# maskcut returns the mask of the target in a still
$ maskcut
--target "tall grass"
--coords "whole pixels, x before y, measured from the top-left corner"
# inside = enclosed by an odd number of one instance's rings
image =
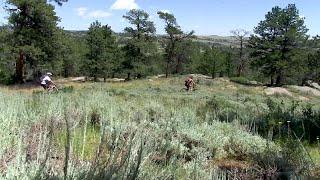
[[[194,93],[179,92],[179,85],[166,88],[167,83],[178,82],[177,78],[169,81],[157,82],[151,85],[144,81],[111,86],[100,84],[87,85],[86,87],[69,92],[61,92],[53,94],[37,93],[30,95],[19,93],[10,94],[0,91],[0,111],[0,125],[2,129],[0,133],[1,177],[9,179],[46,179],[50,178],[65,179],[190,179],[201,179],[246,177],[248,173],[256,176],[270,171],[257,161],[264,162],[265,154],[271,150],[274,154],[273,158],[277,161],[283,156],[281,144],[271,141],[258,135],[259,124],[256,120],[270,111],[265,98],[249,89],[240,94],[235,91],[228,92],[220,87],[211,90],[211,86],[204,86],[198,91]],[[281,171],[280,167],[274,171]],[[256,171],[257,166],[260,170]]]

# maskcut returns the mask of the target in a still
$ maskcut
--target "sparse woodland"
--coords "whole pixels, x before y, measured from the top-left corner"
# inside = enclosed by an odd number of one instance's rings
[[[188,32],[181,28],[173,13],[158,12],[159,18],[164,23],[166,35],[159,35],[147,12],[141,9],[130,10],[122,16],[130,25],[121,32],[114,32],[110,26],[96,21],[86,31],[66,31],[57,26],[59,19],[54,10],[56,6],[63,6],[68,0],[7,0],[5,9],[9,12],[8,24],[0,27],[0,128],[0,177],[4,179],[262,179],[286,177],[293,178],[320,178],[320,90],[317,84],[320,80],[320,38],[307,36],[308,30],[295,4],[272,8],[253,30],[236,29],[231,37],[196,36],[194,31]],[[63,86],[58,92],[48,93],[32,85],[47,71],[52,72],[57,80],[57,84]],[[195,91],[186,93],[183,88],[184,80],[191,73],[197,86]],[[74,77],[85,77],[86,82],[81,83],[70,80]],[[115,82],[115,78],[127,81]]]

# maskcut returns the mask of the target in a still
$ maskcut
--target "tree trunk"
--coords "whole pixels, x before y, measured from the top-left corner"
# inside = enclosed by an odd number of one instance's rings
[[[305,78],[302,78],[301,82],[301,86],[305,86],[307,84],[308,78],[304,77]]]
[[[214,71],[210,74],[212,75],[212,79],[215,79],[216,75],[215,71]]]
[[[19,53],[19,57],[16,62],[16,68],[15,81],[18,83],[23,83],[24,81],[23,75],[24,73],[24,54],[21,50]]]
[[[94,82],[97,82],[98,81],[97,72],[98,71],[97,67],[95,67],[94,80]]]
[[[284,79],[282,70],[279,70],[278,74],[277,72],[276,84],[274,85],[278,86],[278,87],[283,85],[283,79]]]
[[[237,77],[239,77],[243,75],[244,68],[245,64],[244,66],[244,60],[242,59],[240,59],[240,63],[237,70],[238,70],[237,75]]]
[[[242,75],[244,63],[243,60],[243,39],[241,36],[240,41],[240,51],[239,55],[240,63],[239,61],[237,76],[240,77]]]
[[[272,76],[271,74],[270,81],[270,86],[273,86],[274,84],[273,74]]]
[[[241,65],[239,65],[237,69],[238,73],[237,71],[237,77],[240,77],[241,75]]]
[[[216,63],[214,60],[213,64],[212,73],[212,78],[213,80],[216,76]]]
[[[131,72],[127,73],[127,81],[131,80],[130,79],[131,73],[129,73]]]
[[[167,60],[166,69],[166,78],[168,78],[169,68],[169,60]]]
[[[177,62],[176,60],[177,64],[176,62],[175,73],[178,74],[179,72],[179,70],[181,66],[181,58],[180,54],[177,58]]]
[[[98,75],[94,74],[94,82],[97,82],[98,78],[97,80],[97,76]]]
[[[69,76],[68,73],[68,68],[66,66],[64,69],[64,78],[67,78]]]
[[[168,56],[166,68],[166,78],[168,78],[169,71],[169,67],[170,63],[173,59],[175,52],[174,54],[175,46],[175,41],[173,37],[171,37],[170,41],[171,45],[170,43],[170,48],[168,52]]]

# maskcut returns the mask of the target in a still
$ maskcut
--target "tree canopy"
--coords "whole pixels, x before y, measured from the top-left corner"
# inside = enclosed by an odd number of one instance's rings
[[[290,68],[294,65],[293,61],[293,57],[295,53],[298,48],[302,47],[303,43],[307,38],[306,34],[308,30],[304,24],[304,18],[299,15],[299,11],[294,4],[290,4],[285,8],[275,7],[269,12],[265,15],[265,20],[261,21],[258,25],[254,30],[255,34],[250,37],[249,43],[249,47],[253,50],[251,55],[254,59],[252,64],[258,69],[262,71],[265,75],[270,77],[270,81],[271,85],[274,85],[274,81],[277,86],[283,84],[289,68]]]
[[[157,36],[155,25],[147,12],[141,9],[132,9],[122,16],[130,24],[120,33],[114,33],[109,25],[103,25],[97,21],[93,22],[88,31],[68,31],[58,27],[59,18],[55,12],[55,7],[62,5],[68,0],[6,0],[5,9],[9,12],[8,23],[0,27],[0,82],[5,84],[14,82],[18,83],[28,80],[37,80],[39,75],[47,71],[53,72],[57,76],[78,76],[83,75],[95,78],[94,79],[119,76],[129,79],[133,76],[138,78],[150,75],[165,73],[167,78],[170,74],[202,73],[213,77],[222,76],[242,76],[249,79],[256,80],[275,86],[280,86],[284,84],[304,84],[309,80],[320,81],[320,66],[318,62],[320,44],[319,35],[311,38],[307,35],[308,30],[305,25],[303,18],[294,4],[290,4],[283,8],[277,6],[273,8],[266,14],[264,19],[254,28],[252,36],[248,37],[249,31],[241,29],[232,30],[233,37],[220,38],[216,40],[214,36],[194,36],[195,31],[188,32],[184,31],[179,24],[174,14],[161,11],[157,12],[159,19],[163,21],[165,34]]]
[[[149,20],[149,14],[143,10],[139,10],[133,9],[128,12],[122,17],[127,20],[133,27],[126,27],[124,30],[130,37],[123,49],[125,53],[125,59],[122,64],[124,69],[127,73],[127,79],[130,79],[131,72],[135,72],[140,78],[150,63],[150,54],[156,53],[156,47],[154,43],[154,37],[156,29],[153,22]]]
[[[116,49],[115,38],[112,31],[110,26],[106,25],[102,26],[100,22],[96,21],[97,22],[92,23],[89,29],[89,31],[86,39],[87,41],[88,46],[89,50],[87,54],[86,53],[87,59],[87,60],[85,64],[85,69],[89,75],[94,77],[94,81],[97,81],[98,76],[106,77],[108,71],[109,69],[109,72],[112,67],[112,61],[114,61],[115,60],[113,56],[115,49]]]
[[[168,77],[170,65],[171,62],[177,61],[176,66],[180,65],[179,60],[179,58],[177,58],[177,44],[185,39],[193,37],[194,31],[192,31],[188,33],[184,33],[181,28],[178,24],[174,15],[166,12],[158,11],[159,18],[163,20],[165,24],[165,30],[167,34],[166,39],[167,39],[165,43],[166,61],[166,77]],[[176,67],[176,74],[178,68]]]
[[[32,71],[33,76],[37,76],[39,69],[37,68],[45,62],[51,62],[57,60],[57,51],[58,47],[57,38],[57,34],[58,30],[57,23],[59,19],[54,10],[54,6],[43,0],[8,0],[7,2],[12,8],[8,9],[10,14],[9,19],[9,25],[13,31],[11,35],[13,52],[19,55],[16,61],[16,69],[15,78],[16,82],[23,82],[25,79],[27,69]],[[62,1],[57,1],[58,5],[62,3]]]

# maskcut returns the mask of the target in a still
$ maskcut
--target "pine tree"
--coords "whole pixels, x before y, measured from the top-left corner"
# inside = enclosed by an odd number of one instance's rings
[[[5,84],[12,84],[13,82],[13,76],[14,74],[12,72],[13,67],[13,63],[12,63],[15,59],[12,54],[11,51],[12,51],[11,42],[12,41],[10,28],[7,26],[2,26],[4,27],[0,27],[0,83]]]
[[[225,74],[226,69],[225,64],[226,66],[226,53],[225,53],[221,50],[219,48],[213,47],[208,47],[203,54],[202,60],[199,65],[198,68],[202,74],[210,74],[214,80],[216,77],[219,72],[219,76],[223,76],[224,72]]]
[[[26,72],[27,64],[32,71],[33,71],[33,75],[36,76],[38,69],[38,67],[46,62],[55,61],[56,59],[56,54],[57,44],[56,40],[57,27],[57,23],[59,19],[56,15],[54,10],[54,6],[50,4],[45,0],[7,0],[7,2],[12,8],[8,10],[10,14],[9,21],[9,25],[14,29],[12,34],[14,51],[17,55],[15,77],[16,82],[24,82]],[[64,0],[56,0],[57,4],[61,4]]]
[[[247,62],[245,56],[244,48],[245,48],[247,40],[246,41],[246,37],[249,35],[249,31],[247,31],[243,29],[235,29],[237,30],[232,30],[231,32],[234,36],[238,42],[240,47],[239,48],[239,57],[237,67],[237,76],[239,77],[243,75],[243,70],[244,72]]]
[[[304,18],[301,17],[298,10],[294,4],[289,4],[286,8],[274,7],[271,11],[266,14],[265,19],[258,24],[254,31],[255,35],[251,36],[249,42],[249,46],[253,51],[251,55],[254,59],[253,66],[257,68],[263,72],[263,74],[270,77],[271,85],[275,85],[278,86],[282,85],[289,69],[294,67],[293,58],[295,54],[295,50],[297,50],[303,41],[307,39],[306,32],[308,31],[304,24]]]
[[[168,77],[170,65],[172,62],[178,61],[179,61],[179,58],[177,58],[177,44],[182,41],[188,38],[192,38],[194,33],[194,31],[192,31],[188,33],[184,33],[181,29],[181,28],[178,24],[174,15],[166,12],[163,12],[159,11],[158,14],[161,20],[162,19],[165,23],[165,30],[167,34],[166,39],[167,39],[165,47],[166,57],[166,77]],[[178,69],[179,63],[177,62],[176,65],[176,69]]]
[[[89,76],[93,76],[94,77],[94,81],[98,81],[99,76],[104,78],[106,77],[109,72],[110,74],[113,67],[112,68],[112,63],[115,59],[114,58],[114,54],[116,49],[116,45],[115,38],[112,31],[110,26],[106,25],[102,26],[100,22],[96,21],[91,24],[87,37],[87,46],[88,44],[89,51],[86,56],[87,56],[87,61],[84,68],[87,72]]]
[[[123,30],[130,36],[131,39],[127,41],[126,45],[123,49],[125,52],[125,59],[123,62],[123,67],[127,72],[127,79],[129,80],[132,72],[137,72],[140,77],[142,72],[150,64],[149,57],[157,51],[157,49],[154,43],[154,34],[156,30],[153,22],[149,20],[149,14],[142,10],[138,10],[134,9],[129,11],[126,15],[122,16],[134,27],[127,27]]]

